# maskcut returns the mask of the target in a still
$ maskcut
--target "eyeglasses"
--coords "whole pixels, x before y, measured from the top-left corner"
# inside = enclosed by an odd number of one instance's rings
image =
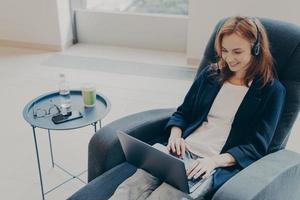
[[[40,118],[52,116],[57,114],[61,112],[60,108],[51,101],[53,100],[50,100],[49,108],[45,109],[46,108],[35,108],[35,105],[33,105],[33,117],[36,118]]]

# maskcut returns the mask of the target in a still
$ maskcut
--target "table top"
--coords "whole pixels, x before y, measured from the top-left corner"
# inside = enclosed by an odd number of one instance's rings
[[[52,102],[53,103],[58,106],[60,105],[60,96],[58,91],[51,92],[40,96],[36,98],[31,101],[24,107],[23,112],[23,116],[26,121],[31,125],[35,127],[52,130],[63,130],[74,129],[86,126],[94,123],[104,118],[110,110],[111,106],[110,101],[103,95],[99,93],[96,94],[96,102],[94,107],[84,107],[81,91],[79,90],[70,90],[71,100],[71,110],[77,110],[82,113],[83,117],[81,118],[59,124],[54,124],[52,121],[52,116],[48,116],[37,118],[33,116],[33,110],[37,108],[48,109]]]

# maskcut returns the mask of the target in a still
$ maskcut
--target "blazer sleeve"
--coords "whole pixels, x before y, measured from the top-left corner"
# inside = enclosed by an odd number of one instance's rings
[[[189,124],[192,114],[193,106],[202,84],[203,84],[207,76],[209,66],[208,66],[202,70],[198,77],[193,83],[185,97],[183,102],[172,115],[169,120],[166,126],[165,125],[165,130],[168,131],[170,130],[172,126],[174,126],[178,127],[183,131],[186,129]]]
[[[248,143],[241,145],[236,146],[226,151],[231,154],[235,158],[237,162],[242,168],[246,167],[257,160],[266,155],[268,147],[270,144],[277,126],[282,110],[284,104],[285,94],[285,89],[280,83],[272,90],[260,119],[258,121],[256,128],[253,133],[252,137],[249,137]]]

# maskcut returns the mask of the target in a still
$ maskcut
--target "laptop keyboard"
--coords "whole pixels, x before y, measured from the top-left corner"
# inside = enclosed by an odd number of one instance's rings
[[[202,180],[202,178],[198,178],[196,179],[192,179],[188,181],[188,185],[190,189],[191,188],[195,185],[200,181]]]
[[[203,180],[202,176],[201,176],[196,179],[192,179],[188,180],[188,185],[191,193],[193,191],[206,180],[206,178],[204,179]],[[210,175],[214,174],[216,170],[213,170],[210,174]],[[197,185],[197,186],[194,185],[198,184]],[[192,187],[196,186],[195,187],[195,188]]]

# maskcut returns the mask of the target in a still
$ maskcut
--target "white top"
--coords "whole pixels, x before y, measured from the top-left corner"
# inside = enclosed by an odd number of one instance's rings
[[[221,88],[215,99],[207,117],[208,121],[206,121],[185,139],[186,143],[190,148],[191,152],[199,156],[208,157],[216,155],[220,153],[228,137],[231,127],[234,118],[239,106],[243,99],[249,88],[245,86],[241,86],[232,84],[226,81]]]

